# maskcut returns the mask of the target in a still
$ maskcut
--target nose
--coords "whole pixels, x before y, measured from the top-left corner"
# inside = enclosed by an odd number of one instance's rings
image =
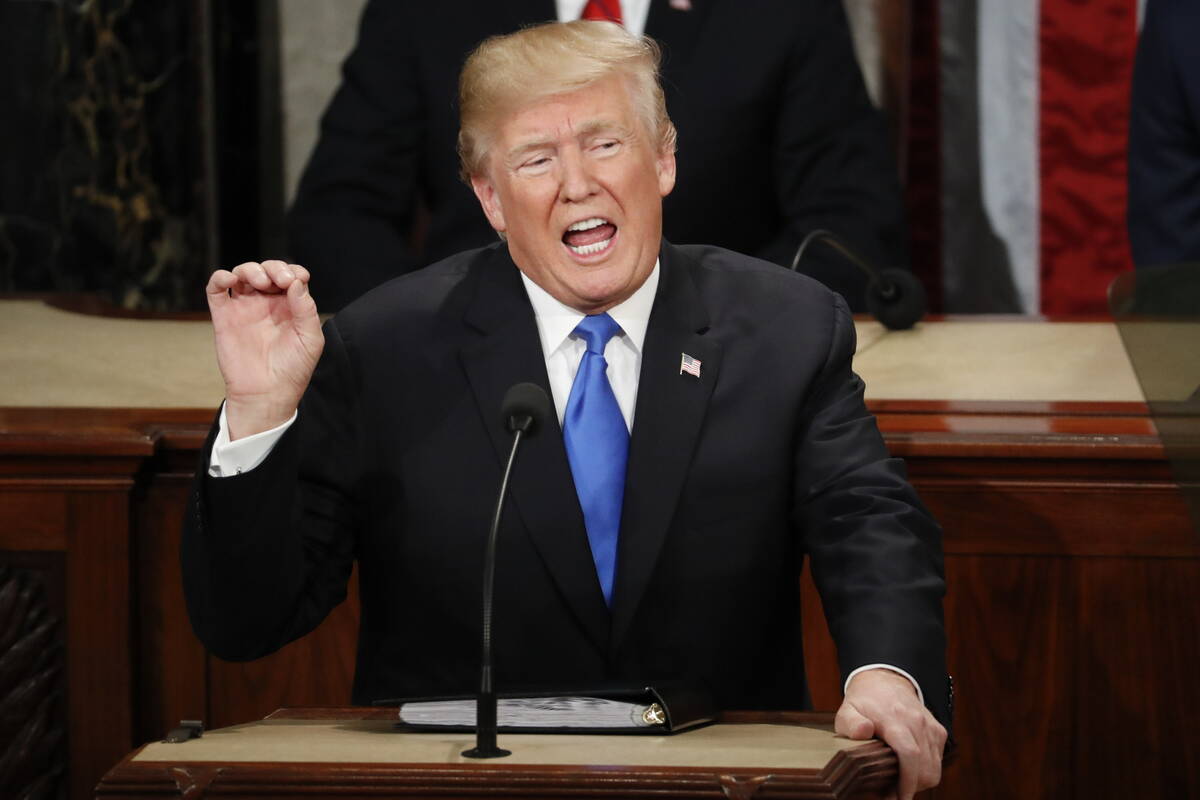
[[[578,149],[571,148],[562,153],[561,158],[562,171],[561,175],[560,198],[563,202],[580,202],[592,196],[597,190],[597,185],[586,160]]]

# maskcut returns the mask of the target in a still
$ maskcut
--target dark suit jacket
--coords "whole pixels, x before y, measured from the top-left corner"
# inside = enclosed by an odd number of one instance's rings
[[[663,80],[669,111],[679,130],[677,185],[664,204],[664,236],[675,242],[707,242],[789,266],[804,233],[826,227],[853,243],[868,259],[885,266],[907,265],[907,235],[895,168],[882,121],[866,96],[840,0],[693,0],[691,11],[672,10],[667,0],[652,0],[645,32],[664,46]],[[291,257],[313,271],[312,290],[322,310],[337,310],[374,285],[458,252],[496,240],[469,188],[457,178],[457,79],[465,57],[481,39],[556,17],[553,0],[430,2],[426,0],[372,0],[366,6],[357,45],[344,66],[344,80],[323,119],[320,139],[303,177],[288,223]],[[846,262],[830,258],[816,245],[801,267],[860,306],[864,277]],[[428,227],[420,244],[409,240],[415,218],[427,214]]]
[[[499,537],[495,613],[496,680],[499,687],[677,679],[708,684],[722,708],[802,708],[806,702],[797,575],[809,555],[844,673],[865,663],[893,663],[917,677],[935,714],[947,720],[940,533],[885,450],[850,367],[855,331],[842,299],[807,278],[716,248],[663,246],[661,280],[647,332],[631,443],[612,612],[603,603],[557,421],[526,443],[515,466],[511,500]],[[326,350],[295,422],[263,464],[241,477],[199,478],[183,541],[185,585],[193,626],[213,653],[232,660],[259,657],[314,628],[344,596],[353,559],[358,559],[362,613],[354,699],[472,692],[477,682],[483,544],[509,440],[500,421],[501,396],[517,381],[549,386],[531,305],[504,246],[459,255],[372,291],[326,324]],[[701,376],[679,374],[681,352],[701,360]]]
[[[1129,189],[1128,222],[1134,264],[1144,267],[1200,260],[1200,144],[1200,49],[1195,45],[1200,34],[1200,5],[1192,0],[1151,0],[1147,5],[1134,71],[1129,137]]]

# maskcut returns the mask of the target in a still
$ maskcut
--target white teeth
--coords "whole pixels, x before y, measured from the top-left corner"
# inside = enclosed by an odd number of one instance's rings
[[[598,253],[606,249],[612,241],[612,236],[603,240],[590,244],[577,246],[566,244],[577,255],[586,256]],[[605,218],[593,217],[574,223],[568,227],[568,232],[576,232],[587,231],[610,223]]]
[[[586,231],[604,224],[606,224],[606,220],[602,218],[589,218],[591,219],[582,220],[569,226],[568,231]]]
[[[607,247],[612,240],[610,238],[592,244],[580,246],[568,246],[574,253],[586,256],[602,251]]]

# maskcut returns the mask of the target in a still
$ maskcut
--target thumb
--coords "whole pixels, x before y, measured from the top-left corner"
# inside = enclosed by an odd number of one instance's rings
[[[315,301],[309,292],[307,281],[301,280],[294,280],[287,288],[287,300],[297,332],[303,340],[311,342],[320,342],[324,339],[321,332],[321,325]]]
[[[220,312],[230,302],[229,291],[230,287],[236,284],[238,280],[232,272],[225,270],[217,270],[211,275],[206,287],[206,295],[209,307],[211,312]]]
[[[852,705],[848,702],[843,702],[836,715],[834,728],[836,733],[857,740],[863,740],[871,738],[875,732],[875,727],[873,722],[862,714]]]

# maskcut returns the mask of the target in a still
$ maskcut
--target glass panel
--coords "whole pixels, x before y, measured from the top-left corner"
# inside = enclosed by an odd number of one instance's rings
[[[1121,275],[1109,287],[1109,305],[1176,478],[1191,509],[1194,526],[1200,533],[1200,263],[1183,263],[1137,270]]]

